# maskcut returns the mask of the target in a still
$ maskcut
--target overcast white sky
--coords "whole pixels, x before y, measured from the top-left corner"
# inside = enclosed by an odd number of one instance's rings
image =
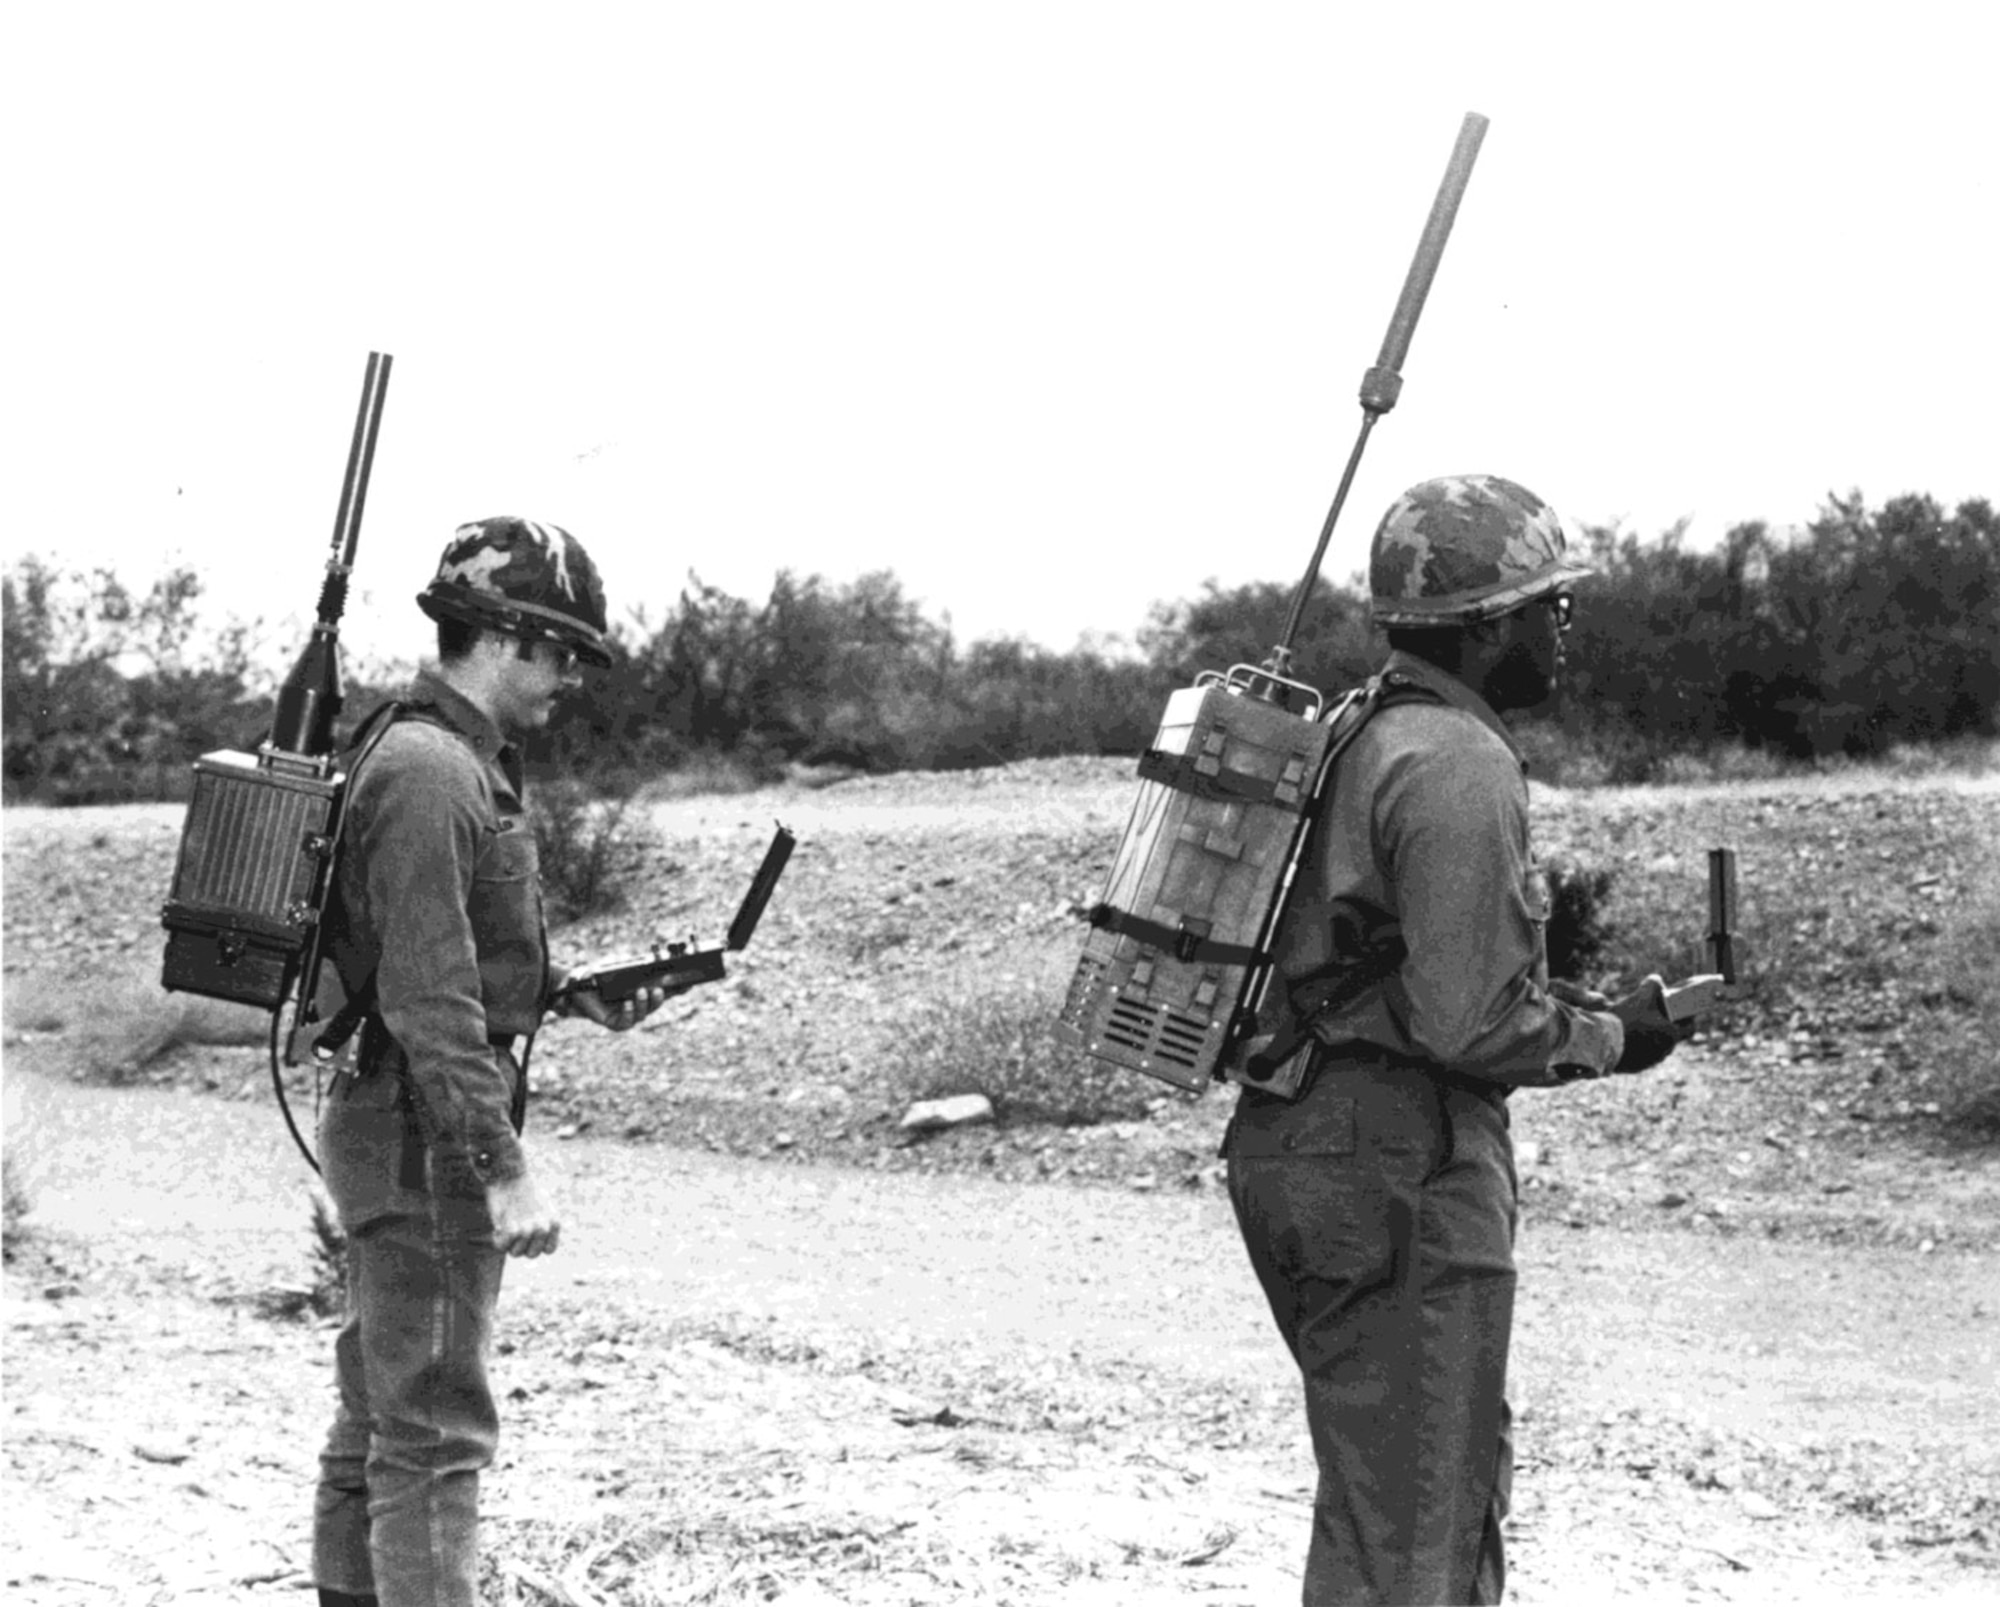
[[[780,566],[841,579],[885,567],[966,639],[1007,632],[1066,649],[1086,630],[1130,635],[1155,599],[1191,596],[1204,580],[1297,579],[1359,422],[1354,390],[1376,352],[1463,113],[1488,115],[1491,127],[1405,370],[1403,404],[1376,430],[1326,569],[1355,573],[1380,509],[1405,484],[1438,473],[1488,469],[1524,481],[1575,522],[1620,520],[1649,534],[1686,515],[1699,542],[1746,518],[1801,523],[1835,490],[2000,496],[1993,12],[1978,5],[1343,6],[1033,3],[226,7],[13,7],[2,43],[10,253],[7,556],[31,549],[145,578],[173,559],[201,567],[218,612],[306,617],[318,592],[367,351],[396,358],[344,641],[364,657],[415,657],[427,638],[411,601],[456,522],[511,511],[568,525],[601,560],[615,612],[669,606],[689,573],[758,597]]]

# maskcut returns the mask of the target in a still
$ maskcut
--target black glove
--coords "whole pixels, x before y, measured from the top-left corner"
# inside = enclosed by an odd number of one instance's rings
[[[1614,1071],[1621,1074],[1641,1072],[1658,1065],[1670,1055],[1681,1039],[1683,1029],[1673,1022],[1666,1010],[1664,982],[1658,974],[1646,976],[1637,989],[1611,1004],[1610,1009],[1625,1025],[1624,1049]]]

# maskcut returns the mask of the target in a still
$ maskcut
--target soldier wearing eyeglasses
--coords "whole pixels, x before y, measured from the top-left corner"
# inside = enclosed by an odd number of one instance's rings
[[[1548,977],[1544,944],[1548,891],[1531,852],[1524,762],[1504,717],[1546,702],[1561,675],[1574,583],[1592,570],[1570,556],[1557,515],[1524,487],[1491,475],[1427,480],[1389,507],[1371,545],[1371,611],[1388,636],[1384,703],[1344,755],[1274,943],[1275,994],[1316,1047],[1296,1099],[1245,1088],[1225,1140],[1230,1192],[1253,1267],[1301,1373],[1319,1475],[1303,1602],[1498,1602],[1505,1580],[1500,1531],[1511,1486],[1511,1431],[1505,1388],[1515,1282],[1516,1178],[1507,1121],[1509,1092],[1655,1066],[1677,1041],[1654,990],[1613,1001]]]
[[[338,1407],[320,1459],[313,1566],[322,1607],[473,1607],[477,1596],[477,1484],[497,1445],[498,1419],[486,1368],[504,1259],[553,1252],[561,1227],[521,1145],[526,1047],[565,977],[548,956],[534,835],[525,813],[520,738],[543,726],[582,662],[607,665],[605,598],[595,565],[575,538],[558,526],[504,516],[460,526],[418,604],[436,622],[438,657],[356,768],[348,788],[343,847],[328,924],[328,972],[320,1009],[353,1051],[330,1085],[318,1137],[324,1177],[349,1241],[346,1319],[335,1343]],[[616,1031],[632,1027],[667,997],[656,987],[615,1008],[586,993],[565,1007]]]

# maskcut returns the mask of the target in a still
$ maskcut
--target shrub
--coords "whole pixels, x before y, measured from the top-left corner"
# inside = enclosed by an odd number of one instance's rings
[[[1143,1075],[1111,1067],[1062,1047],[1050,1036],[1060,997],[1046,980],[1040,987],[1017,978],[1005,978],[985,991],[934,995],[900,1026],[891,1040],[886,1066],[891,1089],[909,1101],[981,1093],[993,1104],[997,1121],[1009,1125],[1080,1126],[1141,1117],[1169,1089]]]
[[[29,1098],[32,1083],[28,1079],[9,1074],[0,1090],[4,1103],[0,1113],[4,1118],[5,1142],[0,1148],[0,1256],[12,1264],[33,1239],[31,1216],[34,1194],[30,1172],[42,1147],[36,1140],[37,1120]],[[10,1030],[17,1019],[10,1003],[8,1014]]]
[[[31,1196],[22,1175],[21,1161],[15,1143],[9,1142],[0,1158],[0,1258],[12,1263],[29,1239],[28,1219],[32,1208]]]
[[[1656,780],[1671,751],[1663,745],[1617,726],[1599,725],[1579,730],[1539,720],[1525,721],[1513,729],[1514,738],[1527,761],[1531,778],[1552,786],[1573,789],[1641,785]]]
[[[1609,867],[1559,857],[1550,859],[1544,866],[1550,894],[1550,909],[1546,932],[1548,966],[1551,977],[1585,979],[1605,957],[1617,933],[1608,915],[1608,904],[1616,873]]]
[[[267,1286],[254,1298],[258,1314],[270,1320],[295,1320],[303,1318],[337,1316],[345,1311],[348,1240],[327,1197],[316,1190],[312,1196],[311,1225],[310,1280],[303,1283],[278,1283]]]
[[[1970,1136],[2000,1141],[2000,1021],[2000,992],[1996,992],[1995,978],[2000,976],[2000,866],[1990,861],[1979,868],[1944,934],[1946,1002],[1957,1008],[1958,1021],[1937,1048],[1942,1101],[1948,1123]]]
[[[531,788],[527,807],[538,850],[542,881],[552,924],[560,924],[620,908],[624,901],[624,888],[618,874],[639,853],[645,833],[633,812],[637,784],[630,776],[556,776]]]
[[[312,1198],[311,1219],[312,1243],[312,1276],[310,1308],[318,1316],[340,1315],[345,1311],[348,1240],[328,1199],[316,1190]]]

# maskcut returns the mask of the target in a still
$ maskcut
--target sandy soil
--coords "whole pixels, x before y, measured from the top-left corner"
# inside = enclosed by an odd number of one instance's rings
[[[510,1267],[499,1371],[510,1427],[489,1495],[496,1564],[547,1552],[547,1535],[672,1530],[685,1543],[651,1559],[657,1599],[845,1601],[1285,1602],[1303,1536],[1312,1468],[1287,1363],[1262,1311],[1221,1198],[774,1164],[584,1139],[541,1147],[570,1223],[560,1256]],[[1994,1259],[1990,1253],[1858,1250],[1567,1228],[1529,1219],[1515,1389],[1523,1414],[1514,1601],[1971,1601],[2000,1583],[1979,1486],[1994,1487]],[[35,1135],[37,1222],[54,1261],[9,1271],[7,1294],[6,1568],[11,1601],[227,1603],[290,1599],[302,1581],[313,1445],[330,1388],[324,1328],[257,1315],[262,1290],[307,1277],[306,1176],[266,1107],[169,1092],[89,1089],[13,1067],[13,1122]],[[528,1603],[562,1582],[525,1561],[500,1577]],[[822,1555],[834,1534],[853,1551],[845,1563]]]
[[[829,789],[661,802],[632,905],[559,935],[572,957],[720,930],[777,815],[802,847],[756,942],[729,975],[619,1040],[567,1025],[537,1047],[535,1141],[569,1221],[561,1255],[510,1270],[498,1364],[508,1428],[488,1494],[494,1603],[1281,1603],[1295,1600],[1313,1477],[1294,1378],[1244,1262],[1213,1162],[1225,1097],[1134,1099],[1127,1119],[1069,1129],[1013,1121],[901,1146],[880,1058],[939,992],[1025,989],[1064,964],[1130,802],[1124,765],[1054,760],[986,775],[868,779]],[[1922,1089],[1924,1003],[1877,990],[1819,997],[1800,1018],[1751,1023],[1682,1052],[1659,1073],[1517,1100],[1525,1214],[1514,1392],[1521,1419],[1512,1601],[1992,1601],[2000,1590],[2000,1159],[1940,1141]],[[302,1601],[312,1457],[330,1391],[325,1327],[268,1315],[311,1277],[307,1176],[270,1103],[255,1026],[157,993],[157,917],[181,818],[179,810],[6,811],[7,1144],[35,1212],[4,1292],[7,1599],[37,1605]],[[1684,852],[1662,863],[1662,807],[1692,845],[1740,829],[1747,887],[1811,878],[1895,900],[1898,942],[1937,942],[1963,867],[2000,817],[1994,788],[1934,787],[1912,803],[1860,782],[1815,796],[1545,798],[1549,845],[1629,826],[1627,874],[1681,885]],[[1808,941],[1840,962],[1849,914],[1833,899]]]

